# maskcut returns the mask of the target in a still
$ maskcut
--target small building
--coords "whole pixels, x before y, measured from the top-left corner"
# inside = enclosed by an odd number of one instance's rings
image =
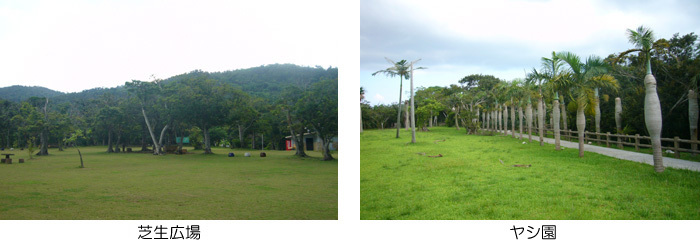
[[[321,151],[323,144],[320,137],[317,136],[316,133],[304,133],[303,138],[304,144],[301,146],[304,146],[304,150],[309,151]],[[296,149],[296,142],[292,138],[292,136],[286,136],[285,139],[285,147],[287,151]],[[334,136],[329,144],[329,149],[333,151],[338,151],[338,137]]]

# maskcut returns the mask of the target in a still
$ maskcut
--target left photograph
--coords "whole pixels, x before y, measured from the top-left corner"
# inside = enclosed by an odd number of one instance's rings
[[[332,33],[318,33],[316,29],[333,29],[334,21],[294,17],[282,22],[276,21],[292,9],[304,7],[292,4],[271,9],[261,3],[165,2],[131,3],[101,2],[66,4],[30,2],[0,3],[0,24],[4,32],[0,35],[0,63],[4,70],[0,75],[0,220],[127,220],[142,219],[165,220],[338,220],[338,48]]]

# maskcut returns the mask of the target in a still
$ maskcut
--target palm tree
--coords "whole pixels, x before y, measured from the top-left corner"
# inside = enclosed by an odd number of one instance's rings
[[[544,115],[545,111],[543,111],[543,98],[541,85],[542,81],[546,79],[546,74],[539,72],[533,68],[533,72],[527,75],[527,82],[532,84],[536,84],[538,90],[537,113],[537,123],[539,135],[540,146],[544,146],[544,132],[543,134],[544,126]]]
[[[415,143],[416,142],[415,135],[415,110],[414,93],[413,70],[418,69],[427,69],[424,67],[418,67],[414,68],[413,64],[414,64],[422,59],[418,59],[414,61],[413,61],[407,65],[410,69],[410,86],[411,90],[410,90],[411,112],[411,123],[412,135],[412,139],[411,143]],[[397,130],[397,139],[398,137],[398,128]]]
[[[385,58],[388,62],[392,64],[392,66],[386,69],[382,70],[372,73],[372,77],[379,73],[383,73],[390,77],[400,76],[400,94],[398,103],[399,107],[397,117],[396,127],[397,129],[396,134],[396,138],[399,138],[400,123],[402,99],[402,82],[404,78],[408,79],[410,75],[409,71],[410,65],[407,65],[407,60],[402,60],[398,62],[395,62],[389,58]]]
[[[594,88],[598,87],[609,88],[614,90],[618,88],[618,83],[612,76],[605,74],[607,66],[599,57],[595,56],[589,57],[584,64],[577,55],[569,52],[558,53],[559,58],[563,60],[569,67],[571,86],[573,90],[574,99],[577,105],[577,115],[576,119],[579,141],[579,157],[583,157],[584,148],[585,116],[584,110],[588,104],[595,103]]]
[[[645,26],[640,26],[635,30],[627,29],[627,36],[630,43],[634,44],[636,48],[625,51],[618,56],[618,60],[622,57],[633,52],[639,52],[646,61],[646,75],[644,79],[645,90],[644,109],[645,123],[651,139],[653,154],[654,168],[656,172],[664,172],[664,167],[661,146],[661,141],[662,119],[660,103],[656,89],[657,84],[655,78],[652,73],[651,66],[651,53],[653,49],[653,45],[655,40],[653,31]]]
[[[565,89],[568,85],[568,79],[566,78],[568,74],[562,72],[563,62],[556,54],[556,52],[552,52],[551,58],[543,57],[541,59],[541,70],[539,73],[535,69],[531,75],[531,79],[542,81],[545,81],[545,89],[554,93],[553,105],[552,109],[553,115],[552,119],[555,139],[555,149],[560,151],[560,137],[559,124],[560,120],[559,115],[560,115],[559,108],[559,90]],[[542,83],[538,84],[540,96],[542,97]],[[540,139],[541,146],[543,144],[543,137],[541,134]],[[540,132],[542,132],[543,122],[540,125]],[[544,114],[540,114],[540,119],[544,119]],[[541,97],[540,101],[542,101]]]

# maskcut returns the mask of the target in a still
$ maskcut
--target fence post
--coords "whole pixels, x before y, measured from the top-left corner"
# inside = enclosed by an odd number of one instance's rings
[[[617,136],[618,136],[617,139],[618,137],[617,141],[617,145],[618,149],[623,149],[622,140],[621,142],[622,138],[621,135],[622,137],[622,135],[618,133]]]
[[[638,153],[639,149],[640,139],[639,134],[635,134],[635,149]]]
[[[679,143],[680,143],[679,138],[680,137],[676,136],[674,138],[674,146],[675,158],[680,158]]]
[[[610,132],[607,132],[606,135],[606,147],[610,147],[610,134],[611,136]]]

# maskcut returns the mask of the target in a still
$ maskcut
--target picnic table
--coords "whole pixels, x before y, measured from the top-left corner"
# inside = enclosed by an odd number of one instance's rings
[[[14,155],[15,154],[3,153],[1,154],[4,155],[5,155],[5,159],[2,161],[5,163],[11,164],[12,163],[11,160],[10,156]]]

